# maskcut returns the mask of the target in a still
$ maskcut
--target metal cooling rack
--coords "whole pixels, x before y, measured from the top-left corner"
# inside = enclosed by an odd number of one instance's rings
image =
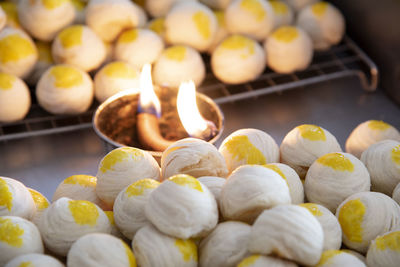
[[[378,82],[378,70],[375,64],[350,38],[346,37],[343,42],[327,51],[315,53],[312,64],[306,70],[290,74],[279,74],[274,72],[267,68],[264,72],[257,80],[239,85],[229,85],[219,82],[211,72],[209,64],[207,64],[207,77],[198,91],[203,93],[214,99],[216,103],[220,104],[228,102],[232,102],[240,100],[302,87],[306,85],[323,82],[348,76],[355,76],[359,77],[361,84],[366,91],[372,91],[376,90]],[[30,111],[26,118],[22,121],[10,123],[0,123],[0,141],[3,141],[34,136],[71,131],[92,127],[92,116],[98,104],[93,104],[89,111],[79,115],[53,115],[48,113],[38,106],[34,98],[33,103]]]
[[[222,83],[215,78],[211,71],[207,71],[207,76],[204,83],[198,90],[214,99],[216,103],[220,104],[258,96],[302,87],[306,85],[318,83],[349,76],[355,76],[359,77],[361,84],[366,91],[375,91],[378,84],[378,69],[374,62],[348,37],[345,37],[343,42],[327,51],[320,52],[316,52],[311,65],[305,70],[289,74],[282,74],[276,73],[267,68],[261,76],[254,81],[238,85],[229,85]]]

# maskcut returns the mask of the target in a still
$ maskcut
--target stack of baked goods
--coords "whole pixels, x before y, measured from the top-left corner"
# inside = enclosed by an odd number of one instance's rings
[[[0,3],[0,122],[9,122],[24,119],[31,105],[31,93],[36,94],[39,105],[52,114],[78,114],[86,111],[91,105],[94,98],[101,102],[114,94],[127,89],[138,89],[137,74],[145,63],[153,64],[153,76],[156,84],[169,87],[179,87],[181,82],[193,80],[198,87],[206,76],[202,53],[210,53],[212,73],[224,83],[235,84],[251,81],[261,75],[266,67],[280,73],[289,73],[305,69],[311,62],[314,50],[325,50],[340,42],[345,30],[344,18],[338,9],[328,2],[311,0],[270,1],[264,0],[150,0],[142,1],[120,0],[11,0]],[[35,90],[29,91],[25,83],[29,84]]]
[[[148,152],[132,147],[122,147],[111,151],[100,160],[96,176],[76,175],[66,178],[56,189],[51,202],[38,192],[28,188],[15,179],[0,177],[0,264],[6,266],[73,266],[240,266],[398,266],[400,259],[400,208],[399,204],[400,186],[400,132],[386,122],[371,120],[358,125],[347,139],[345,153],[333,134],[320,126],[309,124],[297,126],[286,135],[279,146],[268,133],[255,129],[241,129],[230,134],[218,148],[203,140],[188,138],[175,142],[163,152],[160,166]]]

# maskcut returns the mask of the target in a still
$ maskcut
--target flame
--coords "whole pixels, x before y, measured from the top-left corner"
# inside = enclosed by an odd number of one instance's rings
[[[141,111],[141,112],[154,113],[159,117],[161,114],[161,107],[160,102],[156,94],[155,93],[153,86],[151,74],[151,65],[149,64],[145,64],[142,69],[142,71],[140,77],[140,93],[139,104]]]
[[[190,136],[197,137],[202,136],[203,132],[208,129],[208,124],[206,120],[202,117],[197,106],[196,99],[196,91],[194,81],[184,82],[180,85],[178,94],[177,99],[177,107],[179,116],[182,123],[185,129]]]

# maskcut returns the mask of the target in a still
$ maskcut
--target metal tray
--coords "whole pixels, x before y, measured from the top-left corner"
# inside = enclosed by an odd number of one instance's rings
[[[210,69],[209,58],[204,58],[207,65],[207,75],[205,80],[202,85],[198,90],[212,98],[218,104],[237,101],[258,96],[302,87],[306,85],[323,82],[348,76],[355,76],[359,77],[362,87],[367,91],[372,91],[376,90],[378,82],[378,70],[374,62],[349,38],[345,37],[341,43],[327,51],[315,53],[312,64],[305,70],[291,74],[279,74],[274,72],[267,68],[264,72],[257,80],[238,85],[228,85],[221,82],[215,78]],[[94,103],[88,111],[79,115],[52,115],[40,108],[33,95],[33,102],[30,112],[24,120],[11,123],[0,123],[0,141],[5,141],[14,139],[72,131],[92,127],[92,116],[99,103]]]

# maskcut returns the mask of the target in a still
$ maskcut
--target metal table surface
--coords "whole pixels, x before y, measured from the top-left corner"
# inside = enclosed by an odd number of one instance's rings
[[[350,133],[359,123],[371,119],[383,120],[400,129],[400,111],[399,106],[390,100],[381,89],[373,93],[365,93],[356,77],[343,79],[283,92],[235,102],[222,104],[221,107],[225,115],[225,126],[223,134],[217,145],[230,133],[241,128],[257,128],[267,132],[280,144],[285,134],[298,125],[306,123],[316,124],[328,130],[336,137],[343,148],[347,137]],[[45,136],[41,136],[4,142],[0,142],[0,175],[17,179],[21,181],[27,186],[35,189],[41,192],[50,199],[58,184],[64,179],[75,174],[85,174],[96,175],[98,164],[106,152],[102,142],[91,129],[87,129],[74,132]]]

